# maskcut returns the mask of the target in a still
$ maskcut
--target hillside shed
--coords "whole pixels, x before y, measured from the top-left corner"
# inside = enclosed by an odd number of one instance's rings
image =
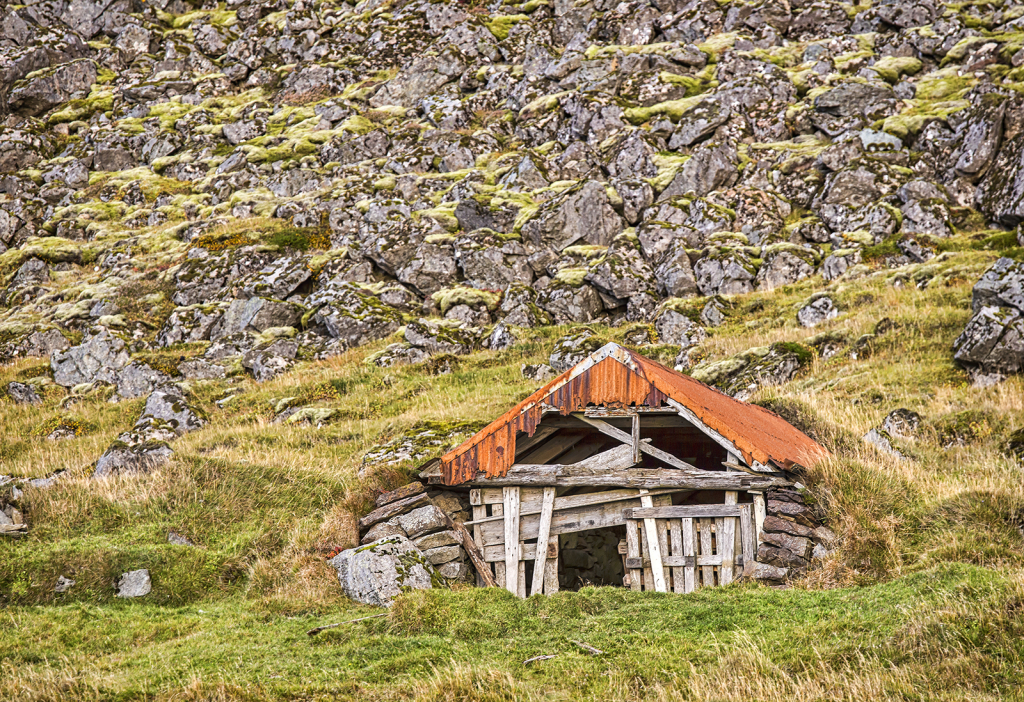
[[[790,568],[805,565],[815,545],[815,523],[794,486],[793,468],[811,465],[829,454],[823,447],[772,412],[732,398],[611,342],[544,386],[422,472],[429,483],[469,489],[472,519],[465,523],[489,572],[477,582],[493,581],[521,597],[589,584],[624,585],[636,590],[690,592],[699,587],[727,584],[742,576],[781,580]],[[766,514],[772,533],[765,531]]]

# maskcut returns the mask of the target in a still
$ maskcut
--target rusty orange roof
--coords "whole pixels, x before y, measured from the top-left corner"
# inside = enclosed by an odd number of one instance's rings
[[[735,448],[747,466],[771,471],[770,464],[787,469],[795,465],[810,466],[829,454],[827,450],[777,415],[763,408],[740,401],[611,342],[545,385],[476,434],[441,458],[442,481],[449,486],[473,480],[480,472],[491,478],[505,475],[514,462],[516,432],[523,431],[532,437],[546,407],[558,410],[563,415],[583,410],[589,405],[672,406],[701,429],[716,433]]]

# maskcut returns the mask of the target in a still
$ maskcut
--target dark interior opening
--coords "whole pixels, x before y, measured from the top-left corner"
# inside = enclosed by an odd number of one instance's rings
[[[575,591],[587,586],[622,586],[624,573],[623,558],[619,551],[619,542],[625,538],[625,526],[588,530],[559,535],[559,561],[558,572],[560,589]]]

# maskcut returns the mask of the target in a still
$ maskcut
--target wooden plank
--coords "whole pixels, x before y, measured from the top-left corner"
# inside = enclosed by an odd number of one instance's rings
[[[482,498],[482,490],[478,488],[470,489],[470,502],[471,506],[480,506],[484,504]]]
[[[547,550],[546,546],[550,537],[550,529],[556,489],[552,487],[545,487],[544,491],[542,511],[539,517],[540,521],[537,542],[537,555],[534,566],[531,594],[538,594],[543,592]],[[543,544],[544,548],[539,547]]]
[[[626,554],[627,558],[640,558],[641,554],[638,530],[638,524],[636,520],[626,520],[626,538],[627,550]],[[637,591],[642,590],[641,571],[638,569],[629,569],[630,582],[629,585],[632,590]]]
[[[527,436],[521,442],[517,437],[516,444],[516,455],[517,459],[521,456],[526,454],[530,450],[543,442],[552,434],[558,430],[558,427],[541,425],[536,428],[533,437]]]
[[[639,498],[640,491],[636,489],[621,489],[600,492],[558,497],[555,500],[553,508],[555,512],[589,505],[607,503]],[[524,496],[520,508],[521,517],[541,514],[543,505],[543,494],[540,499],[527,501]],[[685,491],[680,487],[648,491],[652,496],[665,495]],[[470,526],[491,521],[500,521],[502,517],[484,517],[465,523]],[[522,491],[520,495],[525,495],[527,491]],[[486,489],[500,491],[501,489]]]
[[[659,545],[663,559],[670,553],[669,546],[668,520],[662,519],[655,519],[655,529],[658,536]],[[666,495],[659,497],[653,497],[652,500],[655,507],[671,506],[672,500],[671,496]],[[671,592],[671,586],[670,571],[664,569],[664,576],[666,588],[665,592]]]
[[[760,543],[766,517],[766,505],[765,498],[763,493],[753,493],[754,529],[754,549]]]
[[[722,528],[718,535],[719,545],[719,551],[722,561],[720,572],[720,585],[729,585],[734,579],[733,559],[735,555],[736,531],[736,524],[737,517],[728,517],[723,519]],[[726,505],[736,505],[738,500],[738,493],[734,491],[725,491],[724,501]]]
[[[478,503],[472,506],[474,520],[485,517],[488,510],[486,506]],[[479,568],[477,568],[477,587],[481,587],[485,584],[482,572],[485,569],[493,578],[493,572],[491,564],[486,564],[484,569]],[[483,542],[482,535],[478,526],[473,526],[473,535],[474,541],[481,550],[483,550]],[[471,504],[473,499],[471,490]],[[479,490],[474,491],[479,493]]]
[[[696,558],[696,534],[694,528],[694,522],[693,518],[682,518],[681,520],[683,547],[683,554],[684,558]],[[695,588],[695,569],[693,565],[685,565],[683,575],[683,593],[692,593]]]
[[[549,440],[541,445],[521,459],[517,458],[517,463],[528,464],[544,464],[551,461],[586,438],[587,434],[580,432],[569,434],[565,433],[552,436]]]
[[[640,507],[639,497],[630,500],[605,504],[599,504],[555,512],[552,517],[551,534],[555,535],[580,531],[590,529],[605,528],[624,524],[623,508]],[[485,546],[504,542],[503,522],[488,522],[480,525]],[[525,540],[536,539],[539,532],[539,514],[520,517],[520,539]]]
[[[641,453],[640,432],[640,418],[638,414],[634,414],[632,417],[632,429],[631,434],[633,455],[632,456],[634,465],[640,463],[642,459]]]
[[[630,514],[623,516],[627,518],[639,519],[650,518],[662,518],[666,519],[688,517],[738,517],[740,509],[739,505],[729,505],[716,504],[712,505],[673,505],[661,507],[633,509]]]
[[[673,557],[683,556],[681,528],[681,519],[672,519],[668,521],[668,528],[670,547],[669,554]],[[671,572],[672,582],[672,591],[678,593],[684,593],[684,569],[679,567],[673,567]]]
[[[685,470],[701,470],[662,450],[652,446],[648,443],[641,443],[640,447],[642,451],[678,469]],[[588,418],[584,416],[574,414],[601,432],[619,440],[624,444],[632,445],[632,439],[631,435],[615,427],[606,421]]]
[[[513,594],[518,596],[518,575],[520,558],[519,554],[520,532],[520,489],[516,487],[504,488],[504,523],[505,564],[506,588]]]
[[[526,562],[520,559],[518,563],[517,596],[523,599],[527,598],[526,569],[525,570]],[[520,541],[519,548],[520,552],[522,551],[525,544]]]
[[[551,594],[559,591],[558,572],[559,548],[558,536],[551,536],[549,539],[544,571],[544,594]]]
[[[643,591],[653,591],[653,571],[651,566],[650,547],[648,537],[649,532],[646,524],[642,519],[638,523],[640,530],[640,535],[642,559],[642,575]]]
[[[393,490],[383,493],[375,498],[375,507],[381,507],[413,496],[425,492],[426,488],[423,484],[417,481],[408,484]]]
[[[613,443],[609,447],[609,443],[615,441],[602,434],[597,433],[580,442],[557,458],[559,464],[568,465],[577,463],[618,444]]]
[[[455,533],[478,573],[482,577],[485,587],[492,587],[496,584],[491,574],[489,565],[484,560],[482,551],[476,543],[466,527],[462,523],[456,522],[441,509],[437,510],[441,515],[448,529]]]
[[[663,564],[667,567],[674,567],[683,568],[688,567],[721,566],[723,562],[722,557],[717,555],[703,556],[680,556],[671,555],[663,557]],[[650,558],[643,557],[639,559],[629,558],[625,559],[626,568],[650,567]],[[734,566],[743,566],[744,562],[742,556],[736,555],[732,561]]]
[[[385,505],[374,510],[359,520],[359,526],[361,530],[368,529],[376,524],[414,509],[429,503],[431,499],[424,493],[420,493],[398,501]]]
[[[765,489],[775,486],[792,486],[792,482],[773,475],[760,476],[736,472],[708,471],[697,469],[630,468],[608,469],[600,471],[591,468],[581,469],[578,464],[566,465],[534,465],[514,464],[506,475],[490,478],[481,473],[467,484],[476,487],[531,486],[579,487],[613,487],[650,489],[661,488],[677,488],[693,490],[738,490]],[[631,448],[626,445],[627,455],[631,458]],[[649,447],[645,439],[641,446]]]
[[[744,562],[744,576],[749,577],[753,577],[754,565],[754,555],[755,547],[753,522],[751,505],[743,505],[739,520],[740,520],[741,551]]]
[[[495,580],[498,587],[506,588],[504,554],[504,547],[502,542],[501,551],[501,559],[494,559]],[[491,512],[492,516],[504,516],[504,504],[495,504],[491,506]],[[487,558],[486,538],[485,540],[485,560],[493,560]],[[483,539],[483,530],[480,531]]]
[[[713,521],[712,519],[705,518],[699,520],[700,534],[700,552],[699,556],[703,556],[707,557],[713,555],[713,546],[711,526]],[[708,565],[704,565],[701,571],[702,587],[710,587],[714,586],[714,568]]]

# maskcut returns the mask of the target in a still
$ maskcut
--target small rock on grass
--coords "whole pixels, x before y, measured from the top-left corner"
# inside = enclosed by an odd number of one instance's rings
[[[150,575],[148,569],[140,569],[124,573],[117,581],[116,586],[117,591],[116,596],[120,598],[132,598],[145,596],[151,592],[152,588]]]

